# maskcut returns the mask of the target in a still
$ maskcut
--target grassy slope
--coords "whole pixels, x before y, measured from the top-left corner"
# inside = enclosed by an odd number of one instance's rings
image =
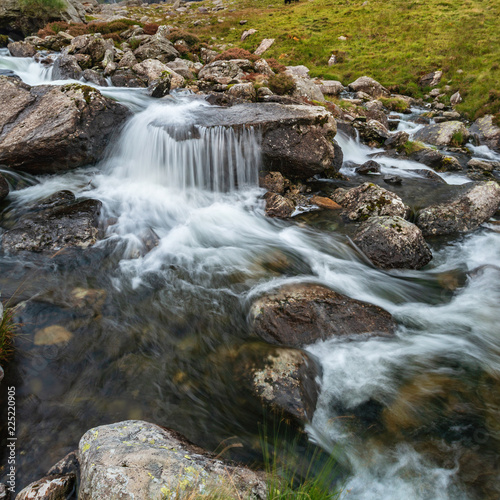
[[[275,57],[285,64],[303,64],[311,68],[311,75],[341,80],[344,85],[363,75],[369,75],[400,92],[418,95],[417,81],[419,76],[434,70],[442,69],[444,73],[442,84],[449,84],[453,90],[460,90],[465,101],[457,108],[473,118],[477,111],[487,103],[490,89],[500,91],[500,0],[368,0],[363,7],[364,0],[305,0],[285,6],[281,1],[270,4],[270,0],[240,0],[229,6],[234,12],[223,11],[192,17],[186,15],[165,22],[184,24],[185,28],[211,43],[231,43],[249,50],[254,50],[263,38],[275,38],[276,42],[265,57]],[[332,51],[346,52],[345,61],[333,67],[326,66]],[[241,43],[240,38],[243,29],[256,28],[259,32]],[[210,19],[210,25],[193,27],[193,21],[196,17]],[[211,6],[212,1],[190,4],[190,10],[195,11],[201,5]],[[482,112],[499,112],[490,106]],[[242,18],[249,22],[243,26],[238,25]],[[337,40],[339,36],[347,37],[346,41]]]

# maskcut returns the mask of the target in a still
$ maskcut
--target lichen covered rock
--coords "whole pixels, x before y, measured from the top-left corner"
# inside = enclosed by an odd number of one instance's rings
[[[425,236],[450,234],[458,232],[467,232],[477,228],[495,214],[499,207],[500,203],[500,186],[494,181],[479,183],[467,191],[458,198],[451,202],[432,206],[422,209],[417,213],[416,224],[422,231]]]
[[[354,242],[376,266],[385,269],[396,269],[400,268],[419,269],[427,264],[432,258],[431,252],[423,237],[419,228],[413,224],[399,217],[372,217],[363,223],[353,239]]]

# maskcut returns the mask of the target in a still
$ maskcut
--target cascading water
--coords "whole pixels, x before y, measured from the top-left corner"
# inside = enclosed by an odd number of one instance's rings
[[[13,210],[65,188],[102,201],[106,236],[91,253],[66,261],[63,255],[41,262],[26,256],[0,258],[0,285],[7,290],[21,289],[23,327],[26,341],[21,339],[14,364],[18,367],[19,440],[27,451],[19,457],[18,468],[24,483],[39,476],[75,446],[80,436],[91,426],[131,418],[142,418],[175,428],[200,444],[214,450],[222,440],[235,434],[248,450],[259,437],[254,423],[262,417],[260,405],[244,397],[230,367],[234,352],[249,341],[245,316],[254,297],[286,282],[315,281],[349,296],[381,306],[393,314],[399,326],[395,339],[358,342],[324,341],[307,348],[323,365],[320,397],[315,415],[307,429],[311,439],[326,450],[340,450],[339,459],[349,472],[344,481],[347,499],[472,499],[458,472],[460,461],[495,454],[498,449],[498,400],[487,392],[500,378],[499,300],[500,233],[488,226],[461,238],[433,242],[434,259],[425,270],[384,272],[369,265],[338,230],[321,231],[302,217],[289,222],[265,218],[257,177],[260,166],[258,131],[201,127],[199,116],[207,112],[207,104],[195,99],[154,100],[134,89],[106,89],[136,112],[101,165],[56,176],[38,178],[39,184],[9,194]],[[33,346],[32,335],[53,324],[64,326],[74,337],[65,348]],[[338,134],[347,161],[365,162],[375,151]],[[409,169],[424,168],[421,164],[377,156],[385,172],[397,172],[411,182]],[[146,231],[153,230],[159,241],[150,252],[142,251]],[[349,424],[361,407],[364,418],[376,414],[363,428]],[[19,68],[21,62],[1,55],[0,68]],[[72,298],[87,289],[93,290],[82,309]],[[467,179],[452,173],[445,180],[459,185]],[[441,420],[451,412],[463,417],[456,423]],[[242,451],[236,458],[251,460],[256,456]],[[335,227],[335,219],[329,215],[327,222]],[[483,157],[493,152],[477,149]],[[487,461],[479,462],[485,475]]]
[[[221,126],[208,128],[194,124],[192,118],[197,109],[206,106],[203,102],[195,101],[188,104],[168,106],[158,104],[149,106],[145,111],[136,115],[127,126],[111,155],[107,166],[112,175],[159,184],[184,191],[192,188],[218,192],[231,191],[257,185],[260,162],[259,134],[252,128],[239,131]]]

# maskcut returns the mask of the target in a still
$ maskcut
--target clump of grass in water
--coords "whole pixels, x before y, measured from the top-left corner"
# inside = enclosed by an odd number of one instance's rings
[[[268,478],[267,485],[268,489],[267,500],[293,499],[324,500],[339,500],[343,489],[337,484],[340,472],[335,454],[328,455],[316,446],[310,445],[306,447],[307,459],[305,463],[293,462],[294,458],[299,456],[298,450],[299,446],[298,439],[293,439],[291,445],[283,446],[277,436],[279,429],[275,433],[272,442],[269,441],[265,426],[261,439],[261,443],[265,468]]]
[[[0,325],[0,363],[2,365],[12,357],[14,351],[13,346],[13,341],[17,328],[17,324],[15,323],[13,318],[14,314],[14,309],[5,306],[2,313],[2,319]]]

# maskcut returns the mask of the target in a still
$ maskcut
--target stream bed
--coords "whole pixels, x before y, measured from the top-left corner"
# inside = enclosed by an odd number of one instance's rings
[[[0,287],[3,298],[20,305],[16,319],[22,325],[9,375],[1,387],[15,385],[17,393],[18,485],[23,487],[76,447],[82,434],[91,427],[127,419],[142,419],[175,429],[206,450],[220,450],[228,442],[238,443],[227,456],[249,463],[259,462],[260,425],[266,416],[258,400],[243,391],[234,376],[234,353],[244,345],[264,347],[250,334],[247,317],[253,299],[285,283],[304,281],[322,284],[351,297],[384,307],[398,322],[396,338],[350,342],[332,339],[305,348],[319,359],[323,372],[317,410],[306,428],[309,441],[329,452],[335,452],[344,471],[341,480],[345,498],[374,500],[499,498],[500,494],[500,234],[497,226],[487,224],[468,235],[430,240],[433,259],[422,271],[384,271],[374,268],[350,243],[337,218],[326,212],[306,212],[286,221],[267,218],[264,213],[263,189],[258,188],[259,138],[256,130],[238,136],[223,128],[202,129],[197,137],[189,137],[190,124],[210,107],[201,99],[181,94],[160,100],[149,98],[143,89],[99,88],[103,94],[127,105],[135,114],[109,147],[105,161],[61,175],[19,178],[20,186],[3,203],[2,224],[5,228],[28,204],[64,189],[73,191],[77,197],[101,200],[104,238],[92,249],[72,253],[0,255]],[[441,189],[417,179],[410,169],[427,168],[419,163],[382,157],[376,157],[385,172],[395,172],[406,180],[400,187],[390,187],[414,208],[439,198]],[[11,69],[30,85],[52,83],[50,70],[28,59],[13,59],[0,50],[0,69]],[[337,139],[344,152],[344,174],[355,177],[348,161],[361,163],[377,152],[339,133]],[[47,329],[70,336],[64,344],[37,345],[35,335]],[[454,189],[470,181],[465,176],[455,173],[443,176]],[[499,158],[487,148],[476,148],[477,157]],[[187,136],[176,142],[169,130],[187,130]],[[152,231],[158,237],[158,246],[147,245]],[[400,127],[410,132],[415,125],[402,119]]]

